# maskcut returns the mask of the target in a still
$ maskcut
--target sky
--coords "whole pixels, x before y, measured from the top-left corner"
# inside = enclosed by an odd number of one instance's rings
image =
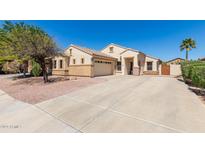
[[[55,40],[60,49],[64,49],[71,44],[73,44],[81,46],[86,47],[99,51],[109,44],[112,43],[118,44],[122,46],[133,48],[151,56],[159,58],[164,61],[179,57],[185,58],[185,51],[180,52],[179,46],[183,39],[187,38],[191,38],[195,40],[197,48],[190,51],[189,54],[189,59],[197,59],[205,56],[205,21],[189,20],[176,20],[178,21],[170,20],[105,20],[25,20],[23,22],[41,27],[44,30]],[[0,21],[0,28],[4,22],[5,21]],[[20,22],[18,21],[12,21],[15,22]]]

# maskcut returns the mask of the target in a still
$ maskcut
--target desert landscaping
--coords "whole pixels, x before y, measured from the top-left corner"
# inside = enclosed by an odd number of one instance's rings
[[[42,77],[30,77],[26,78],[20,77],[14,77],[0,78],[1,82],[0,87],[0,89],[4,91],[14,98],[27,103],[34,104],[63,95],[67,94],[73,91],[89,86],[100,83],[105,81],[107,79],[99,78],[93,79],[89,78],[75,77],[59,77],[53,76],[49,78],[50,82],[46,84],[43,82]]]

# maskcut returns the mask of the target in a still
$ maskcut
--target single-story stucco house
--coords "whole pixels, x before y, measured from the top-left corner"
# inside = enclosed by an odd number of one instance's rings
[[[57,75],[81,76],[96,77],[94,76],[112,75],[116,74],[127,75],[141,75],[145,74],[158,75],[159,73],[159,65],[162,61],[160,59],[149,56],[137,50],[130,48],[125,47],[115,44],[111,43],[99,52],[95,51],[91,49],[78,46],[74,45],[70,45],[64,52],[63,54],[55,56],[52,60],[53,66],[52,70],[52,74]]]

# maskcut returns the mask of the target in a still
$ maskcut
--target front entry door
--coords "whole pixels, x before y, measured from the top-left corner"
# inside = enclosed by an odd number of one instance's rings
[[[132,75],[133,73],[133,62],[130,62],[130,66],[129,75]]]

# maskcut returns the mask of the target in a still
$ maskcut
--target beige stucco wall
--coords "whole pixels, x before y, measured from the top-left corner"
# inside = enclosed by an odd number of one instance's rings
[[[125,52],[125,48],[117,47],[119,46],[114,45],[110,44],[112,45],[108,45],[107,47],[100,51],[102,52],[109,55],[110,56],[111,56],[118,59],[119,62],[120,60],[120,55],[124,50]],[[110,47],[113,47],[113,51],[111,54],[110,50]]]
[[[68,69],[69,58],[68,57],[60,56],[55,56],[52,60],[53,65],[55,60],[56,60],[56,68],[51,67],[55,70],[64,70]],[[60,60],[63,60],[63,66],[61,69],[60,66]]]
[[[144,54],[130,50],[126,50],[128,51],[122,53],[121,55],[122,59],[122,74],[126,74],[124,75],[128,74],[129,67],[130,67],[128,63],[131,61],[133,61],[133,74],[136,75],[134,72],[136,71],[134,70],[138,71],[137,73],[139,76],[139,72],[141,75],[140,71],[141,72],[140,68],[138,64],[141,63],[139,64],[143,67],[142,68],[144,67],[144,63],[145,59]]]
[[[128,73],[129,65],[128,63],[131,61],[133,61],[133,74],[143,74],[145,59],[145,58],[144,54],[134,51],[125,49],[125,48],[115,45],[112,44],[108,46],[101,51],[102,52],[109,55],[110,56],[112,56],[118,59],[119,62],[121,59],[121,70],[119,73],[116,69],[116,74],[118,73],[122,74],[126,74]],[[113,52],[110,52],[110,47],[113,47]],[[138,64],[138,63],[140,63],[140,68]],[[131,60],[127,58],[132,58]]]
[[[159,71],[159,63],[158,65],[159,61],[160,60],[146,56],[145,59],[144,71],[148,71],[147,68],[147,62],[152,62],[153,66],[152,67],[153,70],[151,71]]]
[[[52,59],[52,74],[55,75],[68,75],[68,71],[69,57],[60,56],[56,56]],[[60,60],[64,61],[63,62],[63,65],[62,66],[64,67],[60,68]],[[56,59],[56,68],[53,67],[54,66],[54,62]]]
[[[69,75],[74,76],[85,76],[92,77],[93,76],[92,73],[92,67],[94,66],[90,65],[70,65],[69,70]]]
[[[170,64],[170,75],[172,75],[177,76],[182,74],[181,69],[181,65],[177,64]]]
[[[52,75],[60,75],[64,76],[69,75],[69,70],[52,70]]]
[[[52,60],[57,60],[57,68],[55,69],[53,69],[52,74],[57,75],[62,75],[79,76],[87,76],[91,77],[92,75],[92,56],[82,51],[71,46],[67,49],[66,50],[64,54],[68,56],[67,58],[66,58],[62,56],[57,56]],[[61,70],[60,67],[60,60],[63,60],[63,67]],[[82,64],[81,60],[82,58],[84,59],[84,63]],[[72,49],[72,53],[70,56],[70,49]],[[73,64],[73,59],[75,59],[75,64]]]
[[[116,58],[118,59],[116,60],[120,62],[121,60],[121,64],[122,66],[122,60],[121,53],[126,50],[125,48],[112,44],[109,45],[102,50],[100,51],[106,54],[115,58]],[[122,72],[122,67],[121,67],[121,71],[119,70],[117,70],[117,66],[115,64],[115,71],[114,69],[116,75],[117,74],[122,74],[123,70]],[[113,52],[110,52],[110,47],[113,47]]]
[[[66,48],[65,54],[69,56],[70,56],[70,65],[84,65],[81,63],[81,59],[84,58],[84,64],[87,65],[89,64],[90,66],[92,63],[92,56],[86,53],[71,46],[71,48],[70,46],[67,50]],[[72,49],[72,55],[70,55],[70,49]],[[73,64],[73,59],[75,59],[75,64]]]
[[[132,58],[127,58],[123,57],[123,61],[122,70],[122,74],[125,75],[129,74],[130,66],[131,68],[130,62],[133,62],[133,68],[134,66],[134,57]]]
[[[144,70],[145,64],[145,58],[146,58],[144,54],[140,53],[139,55],[138,53],[138,59],[140,63],[140,75],[142,75]]]
[[[162,66],[160,63],[159,68],[159,75],[163,75],[162,74],[161,70]]]

